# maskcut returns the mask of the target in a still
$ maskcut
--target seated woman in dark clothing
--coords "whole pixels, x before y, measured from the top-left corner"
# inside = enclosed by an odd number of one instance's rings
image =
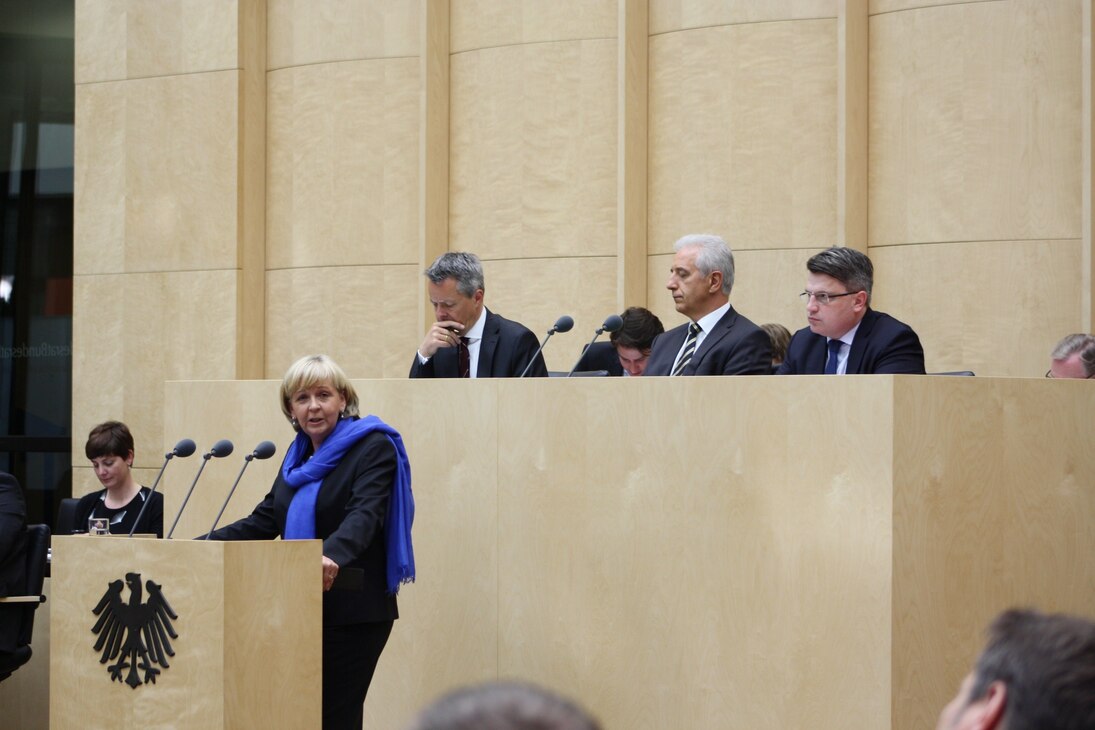
[[[158,538],[163,535],[163,496],[135,483],[132,471],[134,452],[134,440],[126,424],[115,421],[109,421],[93,427],[84,449],[104,490],[83,496],[77,505],[75,517],[76,532],[87,532],[88,520],[93,517],[109,519],[110,534],[129,534],[146,501],[151,500],[135,530],[139,534],[155,533]]]

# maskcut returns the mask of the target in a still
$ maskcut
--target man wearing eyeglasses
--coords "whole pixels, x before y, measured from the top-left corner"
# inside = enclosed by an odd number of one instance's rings
[[[873,281],[873,265],[867,256],[851,248],[831,247],[809,258],[806,290],[802,293],[809,325],[795,333],[788,348],[788,355],[775,374],[924,374],[925,370],[923,350],[917,335],[909,326],[886,314],[872,310],[869,306]]]
[[[1062,339],[1055,347],[1051,355],[1051,366],[1044,377],[1053,378],[1088,379],[1095,377],[1095,336],[1084,334],[1071,334]]]
[[[645,376],[771,374],[771,346],[767,335],[755,324],[735,310],[728,301],[734,282],[734,258],[729,247],[721,237],[705,234],[684,236],[675,243],[675,254],[666,286],[673,298],[676,310],[691,320],[654,338]]]

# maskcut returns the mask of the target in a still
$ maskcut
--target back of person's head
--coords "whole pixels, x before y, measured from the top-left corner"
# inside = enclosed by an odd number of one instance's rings
[[[1009,610],[998,616],[990,626],[988,643],[977,662],[968,701],[974,702],[982,698],[994,682],[1002,682],[1006,689],[1005,709],[999,726],[1008,730],[1090,730],[1095,727],[1095,623],[1078,617],[1059,614],[1049,615],[1027,610]]]
[[[1083,367],[1085,378],[1095,376],[1095,336],[1081,333],[1068,335],[1058,342],[1051,354],[1052,359],[1056,361],[1064,361],[1076,355]]]
[[[701,275],[705,277],[716,271],[720,271],[722,275],[721,293],[729,297],[733,287],[735,275],[735,266],[733,254],[728,244],[719,236],[711,234],[688,234],[675,241],[674,250],[678,252],[687,247],[694,247],[698,249],[694,262]]]
[[[654,338],[665,331],[662,323],[659,318],[647,309],[640,307],[628,307],[621,316],[623,323],[620,329],[610,335],[610,340],[612,344],[618,347],[634,348],[640,351],[645,351],[651,349]]]
[[[768,335],[771,346],[773,363],[777,364],[782,362],[785,358],[791,339],[791,333],[787,328],[778,323],[766,323],[759,326]]]
[[[813,256],[807,261],[807,269],[810,273],[826,275],[841,282],[851,292],[864,291],[867,295],[867,302],[870,303],[873,284],[873,264],[866,255],[852,248],[835,246],[824,250]]]
[[[481,261],[475,254],[463,252],[446,252],[438,257],[424,272],[425,276],[435,284],[441,284],[445,279],[452,278],[456,282],[457,290],[466,297],[473,297],[477,289],[485,291],[485,285],[483,269]]]
[[[600,724],[575,704],[542,688],[526,683],[498,681],[459,689],[443,696],[423,711],[407,730],[600,730]]]
[[[85,447],[86,458],[90,460],[108,456],[117,456],[125,459],[134,449],[134,440],[128,428],[124,423],[116,421],[108,421],[97,425],[91,429]]]

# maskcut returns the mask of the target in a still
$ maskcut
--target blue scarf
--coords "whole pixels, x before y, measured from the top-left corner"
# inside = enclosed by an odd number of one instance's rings
[[[309,437],[300,431],[285,456],[281,469],[282,478],[295,491],[287,513],[283,539],[312,539],[316,538],[315,519],[315,503],[323,480],[340,462],[347,450],[367,435],[375,431],[383,432],[395,446],[397,457],[396,475],[385,521],[387,564],[387,589],[390,594],[396,595],[401,584],[415,580],[415,570],[411,532],[414,515],[414,506],[409,462],[400,433],[371,414],[363,419],[342,419],[307,462],[301,463],[311,444]]]

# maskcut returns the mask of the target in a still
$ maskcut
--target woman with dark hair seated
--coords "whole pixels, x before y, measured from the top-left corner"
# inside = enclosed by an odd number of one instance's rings
[[[150,501],[134,531],[134,533],[163,535],[163,496],[136,483],[132,473],[134,457],[134,440],[127,426],[118,421],[109,421],[93,427],[85,446],[85,453],[104,489],[87,495],[80,499],[75,511],[75,531],[87,532],[89,518],[107,518],[111,534],[129,534],[146,502]]]

